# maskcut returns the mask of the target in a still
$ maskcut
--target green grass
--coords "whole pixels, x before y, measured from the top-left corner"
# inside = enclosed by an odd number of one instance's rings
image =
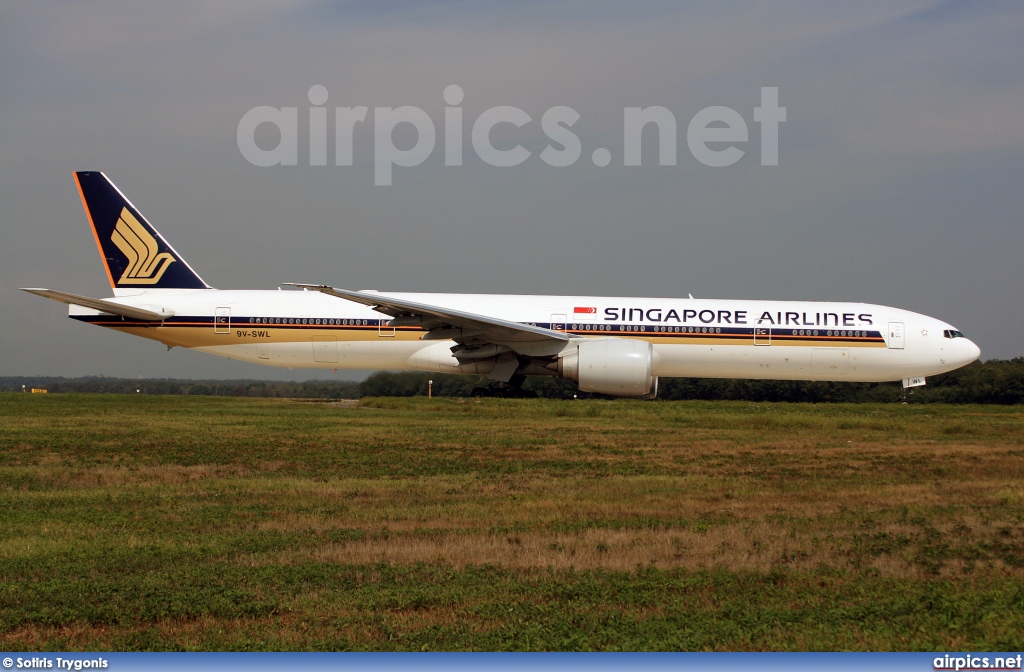
[[[979,406],[821,405],[748,403],[427,399],[365,399],[356,407],[268,399],[4,394],[0,396],[0,647],[7,649],[358,649],[367,650],[474,649],[922,649],[1020,650],[1024,644],[1024,408]]]

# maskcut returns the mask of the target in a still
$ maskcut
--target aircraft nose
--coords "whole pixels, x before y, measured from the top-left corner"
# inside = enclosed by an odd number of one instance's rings
[[[973,362],[979,358],[981,353],[980,349],[974,342],[967,339],[963,339],[964,341],[966,361],[965,363],[969,363]]]

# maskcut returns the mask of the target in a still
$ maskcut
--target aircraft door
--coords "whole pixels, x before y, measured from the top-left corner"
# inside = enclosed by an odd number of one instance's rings
[[[904,323],[900,322],[890,322],[888,325],[888,335],[887,344],[889,349],[904,349]]]
[[[771,327],[766,327],[754,326],[754,345],[771,345]]]
[[[394,337],[396,333],[396,328],[393,326],[388,326],[387,322],[393,319],[392,317],[383,313],[378,313],[378,337]]]
[[[315,363],[337,363],[338,359],[337,338],[333,336],[314,336],[312,340],[313,357]]]
[[[231,312],[231,307],[217,307],[215,310],[215,318],[214,322],[216,334],[230,334]]]
[[[812,357],[811,372],[815,380],[837,380],[848,375],[849,361],[849,353],[847,348],[830,348],[812,348]]]
[[[550,329],[557,331],[566,331],[567,314],[552,314],[550,320]]]

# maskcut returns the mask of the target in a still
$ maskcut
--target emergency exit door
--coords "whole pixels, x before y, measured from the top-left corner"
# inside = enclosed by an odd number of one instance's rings
[[[888,325],[888,336],[887,343],[889,349],[904,349],[904,323],[900,322],[890,322]]]

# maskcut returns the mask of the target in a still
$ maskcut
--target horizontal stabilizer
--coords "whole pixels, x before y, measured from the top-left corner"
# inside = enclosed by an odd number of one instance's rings
[[[140,320],[161,321],[175,315],[172,311],[159,312],[128,306],[108,300],[97,299],[69,293],[41,288],[20,288],[24,291],[70,305],[77,305],[103,312]]]

